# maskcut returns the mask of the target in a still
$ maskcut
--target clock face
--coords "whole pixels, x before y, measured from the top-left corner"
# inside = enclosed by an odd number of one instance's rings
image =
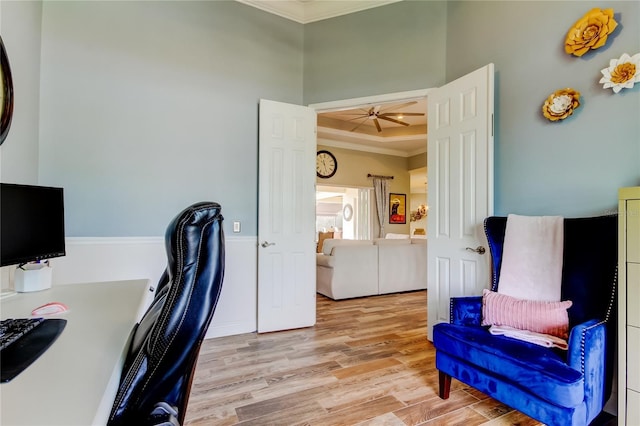
[[[317,151],[316,164],[317,177],[321,178],[330,178],[336,173],[337,169],[337,163],[336,159],[334,155],[328,151],[324,150]]]

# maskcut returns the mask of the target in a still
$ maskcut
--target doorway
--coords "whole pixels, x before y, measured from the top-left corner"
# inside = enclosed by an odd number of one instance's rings
[[[258,263],[258,331],[261,332],[261,317],[265,323],[273,320],[269,308],[280,309],[282,302],[290,303],[285,307],[296,307],[294,296],[304,292],[305,303],[315,299],[315,289],[313,285],[310,255],[315,251],[311,244],[302,242],[296,245],[286,234],[277,236],[273,233],[270,224],[297,230],[312,229],[315,216],[313,198],[317,181],[312,172],[313,156],[317,150],[318,137],[314,128],[307,126],[310,132],[300,133],[300,121],[315,122],[319,113],[334,110],[370,106],[375,103],[406,101],[428,98],[427,114],[430,124],[428,151],[428,178],[431,187],[428,198],[431,211],[429,215],[428,265],[429,317],[429,339],[432,326],[440,321],[448,320],[447,309],[449,297],[453,295],[471,295],[484,285],[488,277],[485,272],[489,266],[488,257],[478,258],[482,253],[479,249],[483,239],[482,220],[493,213],[493,127],[494,65],[490,64],[438,88],[315,104],[305,107],[268,101],[264,105],[273,105],[270,111],[260,103],[259,166],[259,215],[258,232],[259,242]],[[272,213],[268,208],[282,205],[282,192],[272,186],[274,177],[279,182],[290,184],[296,182],[300,200],[296,199],[295,209],[285,209],[299,214],[294,221]],[[304,151],[278,151],[285,155],[268,155],[269,140],[286,134],[286,129]],[[286,268],[281,259],[300,253],[301,249],[304,253],[305,270]],[[293,318],[282,317],[280,329],[297,328],[294,323],[297,319],[295,310],[289,310]],[[296,279],[281,280],[281,274],[290,270],[301,272]],[[309,307],[303,312],[315,321],[315,310]],[[296,169],[283,172],[281,160],[286,160],[285,166]],[[284,179],[284,176],[302,176],[302,182],[298,179]],[[295,287],[294,291],[282,291],[284,285]],[[294,283],[306,283],[297,288]],[[264,263],[272,269],[261,268]],[[283,243],[276,245],[275,238]],[[274,247],[283,254],[275,253]],[[454,289],[450,283],[457,283]],[[270,286],[274,282],[278,287]]]
[[[356,151],[366,151],[370,153],[386,154],[407,158],[426,153],[427,147],[426,104],[427,94],[434,89],[422,89],[411,91],[401,92],[335,101],[308,105],[318,114],[318,145],[326,145]],[[402,233],[417,234],[423,236],[427,233],[426,215],[427,211],[426,189],[427,171],[426,164],[409,164],[406,170],[409,174],[409,184],[400,192],[407,193],[406,230]],[[378,229],[375,207],[372,199],[372,220]],[[339,185],[348,186],[355,183],[341,181]],[[379,236],[374,228],[371,238]]]

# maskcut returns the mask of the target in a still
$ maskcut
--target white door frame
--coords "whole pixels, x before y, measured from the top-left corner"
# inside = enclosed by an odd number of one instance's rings
[[[355,98],[333,101],[310,104],[308,106],[316,110],[316,113],[322,113],[356,108],[371,104],[406,101],[406,102],[427,97],[428,93],[435,89],[420,89],[418,90],[406,91]]]
[[[405,102],[418,99],[425,98],[432,92],[436,91],[439,88],[432,88],[428,89],[423,89],[370,96],[357,98],[347,99],[335,101],[310,104],[308,106],[316,110],[316,113],[329,112],[355,108],[365,106],[369,106],[372,104],[392,102]],[[493,182],[493,171],[489,179]],[[427,133],[427,145],[428,143],[428,131]],[[427,229],[427,236],[429,233],[429,229]],[[494,161],[491,157],[490,161]],[[492,188],[494,183],[491,183]]]

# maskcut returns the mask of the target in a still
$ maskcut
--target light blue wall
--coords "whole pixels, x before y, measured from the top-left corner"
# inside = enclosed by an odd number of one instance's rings
[[[617,191],[620,186],[640,185],[640,84],[614,95],[611,89],[604,90],[598,82],[601,76],[600,70],[608,66],[610,59],[619,58],[622,53],[640,53],[640,2],[577,2],[573,1],[537,2],[449,2],[448,9],[447,55],[447,82],[493,61],[496,71],[495,203],[495,213],[556,214],[567,216],[601,215],[617,209]],[[613,8],[619,25],[604,47],[578,58],[564,53],[565,33],[574,22],[593,7]],[[552,123],[542,117],[541,108],[546,96],[563,87],[571,87],[581,92],[581,106],[572,116],[561,122]]]
[[[9,1],[3,0],[0,4],[0,30],[10,63],[15,96],[13,117],[10,130],[5,141],[0,147],[0,181],[4,182],[38,184],[39,131],[40,48],[41,36],[42,3],[33,1]]]
[[[300,104],[302,100],[303,26],[293,22],[235,2],[142,1],[138,2],[57,2],[44,2],[42,32],[42,85],[41,94],[40,183],[64,186],[66,193],[67,236],[161,236],[167,224],[176,213],[193,202],[208,200],[221,202],[228,227],[233,220],[241,220],[243,234],[256,235],[258,102],[262,98]]]
[[[618,187],[640,184],[640,87],[615,95],[598,83],[601,69],[624,52],[631,54],[640,52],[640,3],[627,1],[598,3],[579,1],[520,1],[404,2],[394,4],[305,26],[305,102],[315,102],[433,87],[451,81],[493,61],[496,67],[495,214],[556,214],[571,216],[605,214],[615,209]],[[605,47],[579,58],[565,54],[563,48],[566,32],[574,22],[593,7],[612,7],[620,25]],[[573,117],[559,123],[550,123],[540,115],[542,103],[551,92],[564,87],[573,87],[582,93],[582,106]]]
[[[447,20],[446,15],[446,2],[434,1],[403,1],[398,3],[304,25],[304,102],[308,104],[433,87],[437,87],[445,82]]]
[[[25,46],[32,58],[22,70],[42,77],[28,77],[34,84],[25,93],[37,93],[35,86],[40,78],[40,119],[36,126],[37,109],[27,114],[29,125],[14,127],[2,149],[2,161],[31,172],[19,179],[31,180],[36,175],[42,184],[61,185],[67,190],[67,236],[130,236],[161,235],[172,215],[189,203],[209,198],[223,203],[227,227],[234,219],[243,221],[242,235],[257,235],[257,107],[259,98],[304,104],[439,86],[491,61],[497,69],[496,213],[588,215],[614,209],[617,187],[640,183],[640,88],[616,95],[598,86],[599,70],[623,52],[640,53],[639,2],[604,2],[615,9],[621,25],[606,47],[583,59],[569,57],[561,51],[566,29],[595,3],[575,2],[456,2],[406,1],[304,26],[232,1],[200,2],[57,2],[24,5],[30,23],[22,27]],[[540,117],[540,106],[548,93],[567,84],[581,90],[585,101],[574,117],[552,125]],[[31,148],[39,137],[39,152],[12,152],[8,144],[26,143]],[[2,30],[19,27],[18,20],[7,26],[3,0]],[[40,68],[35,59],[38,38],[42,44]],[[42,28],[37,25],[41,6]]]

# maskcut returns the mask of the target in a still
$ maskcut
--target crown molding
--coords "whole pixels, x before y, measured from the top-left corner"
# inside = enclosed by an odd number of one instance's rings
[[[305,24],[331,18],[389,4],[403,0],[344,0],[340,1],[322,0],[235,0],[239,2],[285,18],[303,24]]]
[[[395,156],[402,157],[408,157],[408,154],[406,152],[397,150],[380,148],[373,147],[357,144],[351,143],[332,140],[331,139],[317,138],[317,144],[329,147],[340,148],[356,151],[367,152],[379,154]]]
[[[349,132],[347,131],[318,126],[318,144],[335,147],[368,152],[404,157],[408,157],[426,152],[426,134],[422,134],[388,137]],[[422,142],[421,147],[414,149],[393,149],[394,143],[411,141],[416,142]]]

